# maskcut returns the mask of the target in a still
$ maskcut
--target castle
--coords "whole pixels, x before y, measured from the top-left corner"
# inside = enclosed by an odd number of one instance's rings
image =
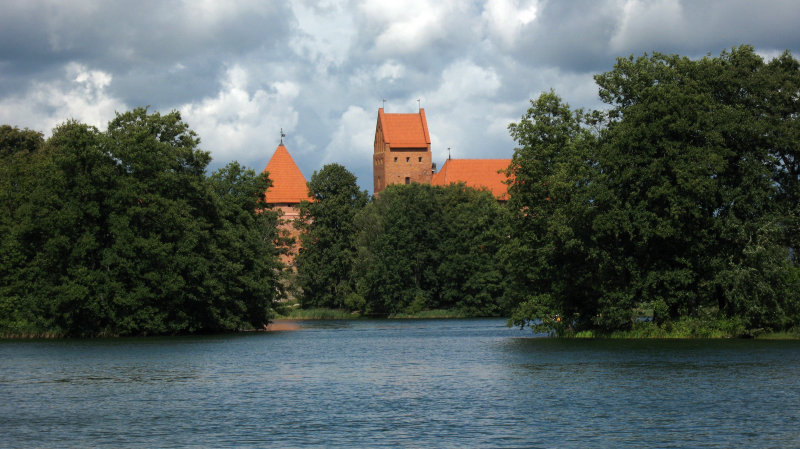
[[[373,166],[373,177],[374,195],[378,194],[391,184],[423,183],[443,186],[460,182],[470,187],[489,190],[500,202],[508,199],[505,170],[510,163],[511,159],[447,159],[438,173],[432,160],[431,143],[424,107],[416,113],[386,113],[379,108],[374,141]],[[298,232],[292,224],[299,216],[298,206],[301,201],[312,201],[308,191],[306,180],[281,140],[265,169],[273,185],[266,191],[266,201],[272,208],[282,210],[281,229],[290,236],[297,237]],[[297,243],[282,257],[284,262],[290,265],[299,247]]]
[[[432,162],[431,141],[424,108],[420,108],[418,113],[387,113],[381,108],[378,112],[374,143],[373,166],[373,174],[374,194],[378,194],[390,184],[409,184],[413,182],[437,185],[445,185],[461,182],[470,187],[489,190],[500,201],[507,200],[507,191],[505,170],[511,159],[447,159],[440,171],[436,173],[436,165]]]

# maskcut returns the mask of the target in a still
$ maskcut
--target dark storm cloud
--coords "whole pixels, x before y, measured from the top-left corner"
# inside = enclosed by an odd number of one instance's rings
[[[341,162],[358,175],[362,187],[370,188],[372,139],[377,111],[385,97],[387,112],[414,112],[418,97],[426,109],[437,158],[451,145],[457,155],[472,157],[510,157],[514,149],[505,126],[523,114],[530,99],[552,88],[574,107],[601,107],[591,75],[611,69],[616,57],[655,51],[699,57],[741,44],[752,44],[761,54],[774,55],[787,48],[796,55],[800,49],[800,10],[794,1],[560,0],[411,0],[391,3],[384,0],[323,0],[215,2],[210,0],[164,1],[0,1],[0,120],[43,130],[70,116],[101,126],[118,110],[148,104],[155,110],[180,109],[214,157],[213,169],[233,159],[261,170],[277,144],[281,127],[289,133],[286,142],[306,177],[327,162]]]
[[[609,7],[600,1],[594,0],[565,1],[546,1],[541,3],[536,20],[526,25],[521,31],[519,41],[514,52],[515,58],[525,65],[544,67],[550,66],[573,72],[594,72],[609,67],[608,45],[619,22],[619,11]]]
[[[800,19],[800,8],[795,1],[777,1],[755,2],[746,0],[706,1],[633,1],[629,2],[588,0],[564,1],[547,0],[540,3],[536,20],[526,25],[514,50],[515,59],[531,66],[550,66],[565,71],[594,73],[608,70],[616,58],[653,52],[674,53],[695,57],[712,54],[743,44],[752,44],[757,50],[770,51],[800,48],[800,33],[796,30]]]
[[[705,52],[717,53],[724,49],[743,44],[752,44],[756,49],[765,51],[800,50],[800,34],[797,27],[800,22],[800,5],[795,0],[779,0],[762,2],[743,0],[731,0],[709,3],[688,1],[682,2],[684,17],[687,22],[690,33],[689,43],[681,50],[694,53]],[[661,47],[667,47],[669,42],[662,42]]]
[[[111,93],[133,104],[187,101],[201,97],[203,90],[217,86],[222,62],[244,56],[254,51],[261,51],[267,59],[285,39],[291,28],[291,8],[284,2],[258,2],[257,7],[247,8],[235,2],[216,5],[208,2],[147,1],[43,3],[11,2],[0,5],[0,64],[14,69],[7,75],[15,80],[32,79],[68,62],[78,62],[113,74],[117,81],[110,88]]]

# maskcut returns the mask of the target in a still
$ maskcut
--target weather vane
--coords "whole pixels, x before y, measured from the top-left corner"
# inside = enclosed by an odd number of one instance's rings
[[[421,101],[418,97],[417,101],[418,103],[418,109],[421,109]]]
[[[451,149],[452,148],[448,147],[448,160],[452,159],[451,158]]]
[[[283,142],[283,138],[286,136],[281,127],[280,132],[281,139],[280,141],[280,145],[284,145]]]
[[[382,107],[384,110],[385,108],[386,99],[384,99],[386,98],[382,99],[383,106]]]

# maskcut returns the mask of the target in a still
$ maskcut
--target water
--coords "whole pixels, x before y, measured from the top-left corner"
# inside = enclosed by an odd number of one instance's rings
[[[100,340],[0,341],[0,447],[591,447],[800,447],[800,341],[598,341],[531,338],[530,332],[505,327],[504,320],[308,321],[301,330],[226,336]]]

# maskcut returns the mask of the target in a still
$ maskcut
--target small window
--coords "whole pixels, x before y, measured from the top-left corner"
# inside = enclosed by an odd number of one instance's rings
[[[410,184],[410,177],[405,177],[405,184]]]
[[[409,162],[410,161],[410,157],[406,157],[406,162]]]
[[[396,157],[394,157],[394,162],[397,162],[398,158]]]
[[[418,157],[418,162],[422,162],[422,157]]]

